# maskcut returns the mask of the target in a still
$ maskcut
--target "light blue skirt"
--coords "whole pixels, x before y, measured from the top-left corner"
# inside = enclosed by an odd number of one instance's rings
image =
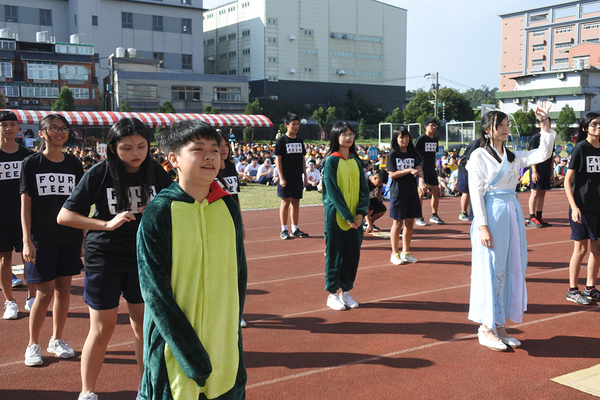
[[[506,317],[516,323],[522,322],[524,313],[527,307],[527,298],[525,278],[527,262],[527,242],[523,215],[521,205],[514,190],[498,191],[487,193],[484,197],[488,226],[492,235],[493,248],[488,248],[482,245],[480,239],[480,229],[471,227],[472,260],[470,304],[468,319],[494,329],[496,325],[504,325]]]

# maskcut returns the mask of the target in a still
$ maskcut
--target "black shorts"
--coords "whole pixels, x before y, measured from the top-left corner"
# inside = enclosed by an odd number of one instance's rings
[[[20,224],[13,225],[4,225],[0,226],[0,252],[12,252],[13,250],[18,253],[22,252],[23,247],[22,238],[22,230]]]
[[[377,214],[383,212],[385,213],[387,210],[386,206],[383,203],[383,202],[376,198],[371,198],[370,201],[369,207],[368,209],[373,211],[373,214]]]
[[[467,175],[460,172],[459,172],[457,177],[456,190],[462,193],[470,194],[469,193],[468,181],[468,177]]]
[[[600,213],[595,211],[589,211],[581,210],[581,223],[577,223],[572,220],[572,210],[569,208],[569,220],[571,228],[571,240],[585,240],[589,239],[594,241],[598,240],[598,236],[599,234],[598,229],[600,226]]]
[[[425,183],[431,186],[439,186],[438,176],[435,170],[429,170],[423,169],[423,179]]]
[[[302,199],[303,195],[304,186],[302,180],[297,180],[293,181],[287,180],[286,183],[286,187],[281,187],[279,179],[277,187],[277,196],[284,199],[287,198]]]
[[[534,183],[532,180],[530,184],[531,189],[533,189],[550,190],[552,186],[551,185],[551,176],[549,175],[539,174],[539,179],[537,183]]]
[[[418,197],[391,197],[390,200],[390,210],[389,217],[397,221],[408,219],[418,218],[422,217],[422,213],[420,201]]]
[[[108,310],[118,308],[121,294],[129,304],[139,304],[143,303],[139,282],[139,277],[137,272],[121,274],[115,273],[101,273],[85,272],[83,301],[91,308],[95,310]]]
[[[26,279],[27,283],[39,283],[48,282],[56,279],[57,277],[78,275],[83,267],[81,260],[81,245],[72,245],[53,247],[36,247],[36,263],[25,263],[26,275]]]

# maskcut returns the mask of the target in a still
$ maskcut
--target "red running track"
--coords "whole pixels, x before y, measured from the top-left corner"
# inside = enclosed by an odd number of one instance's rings
[[[411,250],[420,263],[398,266],[390,264],[390,241],[368,235],[363,242],[359,272],[352,295],[361,305],[357,309],[339,312],[327,308],[324,287],[324,268],[323,211],[321,206],[302,207],[300,215],[301,229],[312,236],[306,239],[279,240],[278,210],[244,211],[249,277],[245,316],[249,326],[243,330],[245,355],[248,374],[247,398],[251,400],[276,399],[459,399],[577,399],[594,397],[549,381],[554,377],[599,364],[600,342],[596,327],[599,321],[598,306],[578,306],[565,300],[568,283],[568,263],[573,247],[567,218],[568,204],[562,189],[547,193],[544,216],[554,226],[540,229],[527,228],[529,256],[527,276],[529,304],[523,324],[508,324],[508,330],[524,343],[521,348],[499,353],[480,346],[476,337],[477,325],[467,319],[470,271],[469,223],[458,220],[459,198],[442,198],[439,216],[448,223],[442,226],[416,227]],[[45,352],[46,341],[51,333],[51,319],[47,319],[42,333],[44,365],[38,368],[24,367],[23,357],[27,342],[27,312],[21,312],[18,321],[0,321],[2,341],[0,364],[0,399],[76,399],[80,388],[79,357],[89,324],[87,308],[81,299],[83,280],[81,274],[73,282],[71,308],[64,339],[77,350],[77,358],[59,361]],[[97,388],[101,400],[134,399],[138,380],[133,351],[133,338],[123,303]],[[27,291],[22,288],[15,292],[21,311]],[[387,216],[376,222],[382,228],[389,229],[391,221]],[[526,216],[529,193],[521,193],[520,197]],[[426,220],[430,216],[428,200],[424,204]],[[579,285],[585,284],[583,267]]]

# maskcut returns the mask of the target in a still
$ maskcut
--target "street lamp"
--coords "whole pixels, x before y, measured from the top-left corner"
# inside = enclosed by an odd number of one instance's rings
[[[428,73],[423,76],[426,77],[431,77],[435,76],[435,96],[434,101],[435,99],[434,116],[438,118],[438,84],[439,72],[434,72],[436,73]]]

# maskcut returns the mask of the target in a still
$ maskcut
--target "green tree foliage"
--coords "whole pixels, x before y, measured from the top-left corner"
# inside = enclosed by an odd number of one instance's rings
[[[559,135],[561,139],[567,142],[570,141],[570,126],[575,123],[576,117],[573,109],[569,105],[565,105],[561,110],[559,114],[558,118],[556,122],[556,130]]]
[[[218,110],[215,106],[211,105],[206,105],[204,108],[202,113],[205,114],[220,114]]]
[[[498,102],[495,98],[495,93],[499,90],[496,88],[490,89],[487,85],[483,85],[478,89],[470,88],[463,93],[464,97],[469,101],[471,107],[473,108],[481,106],[481,104],[494,104],[498,107]]]
[[[0,109],[5,109],[6,107],[6,98],[3,91],[0,91]]]
[[[253,136],[253,129],[250,127],[245,127],[243,130],[243,141],[244,141],[248,143],[252,142]]]
[[[317,121],[321,130],[325,130],[327,126],[332,120],[336,118],[336,108],[332,106],[325,109],[322,107],[320,107],[313,112],[311,118]]]
[[[363,119],[362,117],[358,126],[358,131],[357,133],[358,139],[363,140],[364,140],[366,135],[367,129],[365,121],[364,117]]]
[[[387,116],[384,122],[389,123],[398,124],[402,124],[404,121],[404,117],[403,112],[399,109],[401,108],[395,108],[390,115]]]
[[[260,104],[258,99],[257,99],[247,105],[245,110],[244,113],[246,115],[254,115],[261,114],[262,112],[262,108]]]
[[[129,101],[124,101],[126,102],[121,103],[119,107],[119,111],[122,112],[131,112],[131,107],[128,102]]]
[[[105,92],[100,92],[98,96],[98,110],[102,111],[105,110]]]
[[[375,103],[370,100],[370,97],[361,93],[356,93],[350,89],[347,92],[343,101],[343,112],[341,112],[341,117],[350,121],[360,121],[361,118],[364,118],[367,124],[376,124],[385,119],[386,114],[380,110],[382,108],[381,104]]]
[[[536,118],[533,110],[528,110],[530,111],[526,112],[519,110],[512,114],[514,121],[509,117],[509,122],[511,122],[511,134],[514,136],[531,136],[535,128],[536,124]],[[518,130],[515,127],[515,123]]]
[[[433,105],[429,101],[429,93],[421,89],[420,89],[415,92],[412,102],[408,103],[404,111],[404,119],[409,123],[423,122],[424,118],[434,115],[434,110]]]
[[[176,113],[176,111],[173,106],[171,102],[171,101],[168,100],[158,107],[157,112],[160,113]]]
[[[67,85],[61,87],[61,89],[57,99],[52,103],[51,108],[52,111],[71,111],[75,109],[74,99],[73,94]]]
[[[438,103],[444,103],[444,106],[439,108],[438,112],[438,116],[444,118],[448,121],[454,120],[459,121],[472,121],[474,117],[474,114],[470,104],[466,97],[457,90],[449,87],[442,87],[438,93]]]

